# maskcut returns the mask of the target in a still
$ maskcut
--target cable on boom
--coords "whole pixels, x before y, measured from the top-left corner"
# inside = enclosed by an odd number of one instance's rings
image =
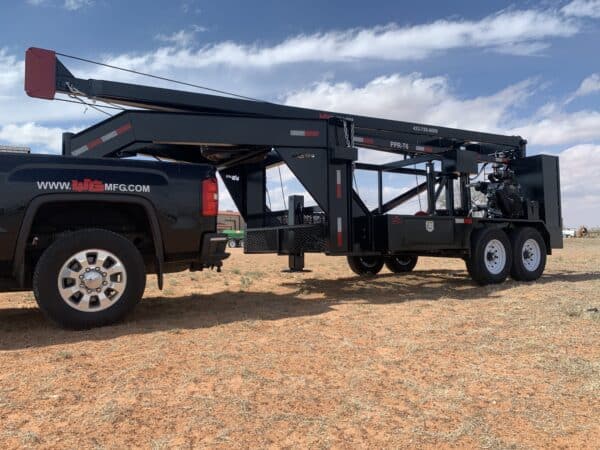
[[[284,209],[287,209],[287,203],[286,205],[285,195],[282,178],[280,167],[279,165],[278,168],[280,181],[280,185],[282,194],[282,197],[284,205]]]
[[[160,80],[170,82],[195,88],[235,97],[256,102],[267,103],[266,101],[242,95],[231,92],[225,91],[185,82],[165,77],[155,75],[134,70],[92,60],[75,56],[57,52],[57,55],[76,60],[109,68],[126,72],[142,76],[144,76]]]

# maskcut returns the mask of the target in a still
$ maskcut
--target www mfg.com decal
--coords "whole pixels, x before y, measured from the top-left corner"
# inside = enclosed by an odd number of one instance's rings
[[[96,193],[103,192],[115,192],[138,193],[149,193],[151,189],[149,185],[117,183],[108,183],[98,180],[86,179],[82,180],[60,181],[38,181],[36,182],[38,190],[62,191],[69,192],[92,192]]]

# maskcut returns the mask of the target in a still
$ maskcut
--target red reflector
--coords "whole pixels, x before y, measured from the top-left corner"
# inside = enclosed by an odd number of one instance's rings
[[[46,99],[54,99],[56,88],[56,57],[54,51],[47,50],[36,48],[30,48],[26,51],[25,66],[25,92],[31,97]]]
[[[473,223],[473,219],[471,218],[465,218],[464,220],[464,224],[471,224]]]
[[[98,138],[94,140],[87,144],[88,150],[89,150],[98,146],[102,144],[103,143],[102,139]]]
[[[202,216],[216,216],[218,213],[218,184],[216,178],[209,178],[202,181]]]
[[[305,137],[318,137],[320,134],[321,133],[317,130],[306,130],[305,133]]]
[[[132,128],[132,124],[131,123],[127,123],[116,129],[115,132],[118,134],[116,135],[120,135],[128,131]]]
[[[329,118],[334,117],[330,114],[326,113],[320,113],[319,116],[320,119],[331,119]]]

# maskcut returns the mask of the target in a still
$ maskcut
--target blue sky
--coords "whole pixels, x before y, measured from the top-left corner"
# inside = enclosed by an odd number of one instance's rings
[[[60,130],[77,130],[99,120],[102,116],[78,106],[26,98],[22,90],[23,56],[27,46],[38,46],[273,101],[426,123],[521,135],[530,141],[529,152],[561,155],[564,215],[566,225],[600,225],[600,65],[597,50],[600,46],[600,0],[448,2],[424,0],[409,6],[401,2],[306,1],[301,2],[263,1],[256,2],[187,0],[157,1],[65,0],[3,1],[0,11],[0,143],[30,145],[35,151],[56,152],[60,145]],[[76,74],[95,78],[143,81],[92,66],[68,63]],[[374,199],[372,179],[361,175],[358,184],[366,198]],[[284,169],[285,195],[298,192],[301,188]],[[281,201],[278,174],[269,184],[274,204]],[[407,187],[410,180],[388,187],[388,197]],[[223,206],[231,204],[224,195]]]

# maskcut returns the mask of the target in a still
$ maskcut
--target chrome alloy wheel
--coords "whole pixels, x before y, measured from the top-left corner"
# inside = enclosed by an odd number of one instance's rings
[[[523,265],[528,271],[532,272],[538,269],[541,261],[541,251],[539,243],[534,239],[529,238],[523,244],[521,255]]]
[[[506,250],[503,244],[498,239],[493,239],[488,242],[485,248],[484,252],[485,264],[487,269],[491,274],[496,275],[502,272],[506,266],[507,258]]]
[[[89,249],[77,253],[68,258],[61,268],[58,277],[58,290],[64,302],[74,309],[84,312],[97,312],[109,308],[119,300],[127,286],[127,273],[125,267],[120,259],[109,251],[97,249]]]

